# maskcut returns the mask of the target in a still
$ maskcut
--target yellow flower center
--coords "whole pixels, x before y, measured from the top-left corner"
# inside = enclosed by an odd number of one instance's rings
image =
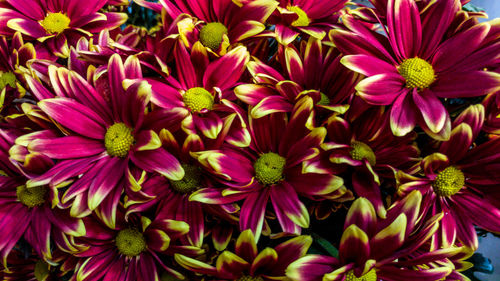
[[[373,167],[376,163],[376,157],[373,151],[369,146],[362,142],[357,141],[353,141],[351,144],[352,149],[350,152],[352,159],[356,160],[361,161],[365,158]]]
[[[237,281],[262,281],[265,280],[261,277],[259,276],[257,277],[247,276],[243,276],[236,280]]]
[[[201,42],[203,46],[207,47],[213,50],[218,50],[223,40],[223,35],[228,34],[228,30],[222,23],[218,22],[211,22],[213,23],[208,23],[203,27],[201,28],[199,36]]]
[[[377,277],[376,273],[374,269],[371,269],[370,271],[360,277],[356,277],[352,269],[346,275],[345,281],[377,281]]]
[[[136,256],[143,252],[146,248],[146,243],[143,234],[138,231],[134,229],[125,229],[119,231],[115,242],[116,246],[121,254],[131,257]]]
[[[132,134],[133,129],[127,126],[123,123],[115,123],[107,129],[104,140],[106,149],[108,154],[112,156],[123,158],[128,155],[128,153],[135,140]]]
[[[429,87],[435,80],[435,73],[433,68],[431,64],[424,60],[417,57],[414,58],[406,59],[399,65],[398,70],[399,74],[404,77],[406,81],[406,88],[413,88],[424,89]]]
[[[35,277],[37,281],[39,281],[46,280],[49,275],[49,268],[47,263],[42,260],[38,260],[35,265],[34,272]]]
[[[30,208],[34,208],[33,207],[42,205],[46,200],[45,201],[45,196],[47,192],[47,188],[44,186],[38,186],[30,188],[28,188],[24,185],[23,185],[16,187],[16,194],[19,201],[26,206]]]
[[[8,85],[13,88],[16,88],[16,82],[17,80],[15,74],[11,72],[1,72],[0,70],[0,89],[2,89],[6,87]]]
[[[263,154],[258,158],[254,164],[255,176],[258,181],[263,185],[271,185],[277,183],[283,179],[283,173],[285,166],[286,162],[285,158],[277,154],[272,152],[267,153]]]
[[[190,89],[189,89],[184,93],[183,97],[183,101],[186,106],[193,112],[197,113],[204,109],[211,110],[213,106],[214,102],[214,98],[206,89],[199,87],[195,87]]]
[[[461,170],[454,166],[450,166],[439,172],[437,176],[432,184],[434,191],[437,195],[444,196],[451,196],[455,194],[464,186],[465,180],[465,176]]]
[[[302,27],[307,26],[310,24],[310,20],[307,15],[306,12],[299,7],[297,6],[289,6],[287,9],[292,12],[296,13],[298,16],[298,17],[295,21],[291,23],[293,25],[291,26]]]
[[[194,165],[182,164],[182,166],[185,172],[184,177],[180,180],[176,181],[170,180],[170,184],[175,191],[185,194],[190,193],[196,190],[200,187],[202,177],[201,173],[200,168]]]
[[[57,33],[58,34],[62,32],[66,29],[69,28],[69,25],[71,21],[65,14],[59,12],[57,13],[48,13],[47,15],[40,23],[42,26],[48,33],[53,34]]]

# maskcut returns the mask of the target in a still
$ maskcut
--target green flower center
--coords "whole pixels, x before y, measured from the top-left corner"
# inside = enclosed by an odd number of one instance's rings
[[[360,277],[356,277],[352,269],[346,275],[345,281],[377,281],[377,277],[376,273],[374,269],[371,269],[370,271]]]
[[[257,277],[247,276],[243,276],[236,280],[237,281],[262,281],[265,280],[261,277],[259,276]]]
[[[15,74],[11,72],[1,72],[0,70],[0,89],[2,89],[6,87],[8,85],[13,88],[16,88],[16,82],[17,80]]]
[[[201,42],[203,46],[207,47],[213,50],[218,50],[223,40],[223,35],[229,33],[225,25],[219,22],[211,22],[213,23],[208,23],[203,27],[201,28],[199,37]]]
[[[24,185],[23,185],[16,187],[16,193],[17,197],[21,203],[30,208],[34,208],[33,207],[42,205],[46,200],[45,201],[45,196],[47,193],[47,188],[44,186],[38,186],[30,188],[28,188]]]
[[[109,155],[112,156],[123,158],[128,155],[130,148],[134,143],[134,138],[132,134],[133,129],[129,127],[123,123],[115,123],[107,129],[104,140],[105,142],[105,147]]]
[[[417,57],[408,59],[403,61],[398,68],[398,72],[406,79],[406,88],[414,88],[423,89],[427,88],[434,82],[435,78],[435,73],[433,68],[431,64],[424,60]]]
[[[292,12],[296,13],[298,16],[298,17],[295,21],[291,23],[293,25],[291,26],[302,27],[307,26],[310,24],[310,20],[307,15],[306,12],[299,7],[297,6],[289,6],[287,9]]]
[[[353,141],[351,144],[352,149],[350,152],[352,159],[356,160],[361,161],[365,158],[373,167],[376,163],[376,157],[372,149],[366,144],[362,142],[357,141]]]
[[[49,274],[49,268],[47,263],[42,260],[38,260],[35,265],[34,274],[37,281],[41,281],[46,280]]]
[[[200,168],[194,165],[182,164],[182,166],[185,172],[184,177],[180,180],[176,181],[170,180],[170,184],[175,191],[185,194],[190,193],[196,190],[200,187],[202,177],[201,173]]]
[[[189,88],[184,94],[183,97],[183,101],[188,108],[193,112],[197,113],[204,109],[211,110],[213,106],[214,102],[214,98],[206,89],[199,87]]]
[[[146,249],[146,243],[143,234],[138,231],[134,229],[123,229],[125,230],[120,230],[116,238],[115,243],[120,253],[129,257],[133,257],[138,255]]]
[[[330,104],[330,100],[327,95],[323,94],[325,93],[320,93],[320,99],[317,103],[317,105],[322,105],[326,106]]]
[[[263,185],[271,185],[277,183],[283,179],[283,173],[286,162],[285,158],[277,154],[272,152],[267,153],[263,154],[258,158],[254,164],[255,174],[256,179]]]
[[[71,21],[65,14],[59,12],[57,13],[48,13],[47,15],[40,23],[42,26],[48,33],[52,34],[56,33],[58,34],[62,32],[69,27],[69,25]]]
[[[455,194],[464,186],[465,180],[465,176],[461,170],[454,166],[450,166],[439,172],[437,176],[432,184],[434,191],[437,195],[444,196],[451,196]]]

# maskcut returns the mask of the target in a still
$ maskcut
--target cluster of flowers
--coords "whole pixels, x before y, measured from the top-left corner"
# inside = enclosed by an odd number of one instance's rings
[[[251,281],[278,280],[345,280],[349,281],[468,280],[461,272],[471,266],[466,260],[479,247],[475,227],[500,234],[500,19],[478,21],[486,14],[463,11],[464,0],[372,0],[369,7],[338,0],[166,0],[156,2],[133,0],[136,4],[155,12],[159,23],[151,29],[127,25],[127,0],[0,0],[0,247],[2,280],[74,280],[83,281],[228,280]],[[339,251],[311,251],[319,236]]]

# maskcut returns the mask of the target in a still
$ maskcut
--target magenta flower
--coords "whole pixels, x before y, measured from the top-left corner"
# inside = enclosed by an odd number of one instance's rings
[[[257,246],[256,240],[251,230],[244,230],[238,237],[235,244],[235,251],[233,252],[227,250],[221,253],[217,258],[215,262],[216,266],[201,262],[192,258],[187,257],[181,254],[176,254],[175,259],[179,264],[190,271],[214,277],[218,280],[222,281],[227,280],[249,280],[253,281],[274,280],[283,280],[285,277],[285,270],[290,263],[304,256],[312,243],[311,236],[299,236],[288,240],[272,248],[268,247],[259,252]]]
[[[425,213],[432,215],[443,213],[444,215],[439,231],[435,234],[432,241],[434,249],[454,245],[457,240],[475,250],[478,246],[478,242],[474,224],[488,231],[500,233],[500,193],[498,189],[500,178],[497,172],[500,165],[500,156],[498,148],[500,144],[500,139],[496,138],[470,149],[482,127],[484,119],[484,108],[480,105],[473,105],[463,112],[454,122],[450,140],[440,144],[439,151],[424,158],[421,165],[425,178],[411,176],[401,173],[399,179],[401,185],[398,190],[399,195],[403,195],[413,190],[419,190],[424,196]]]
[[[127,18],[127,14],[110,12],[104,13],[97,12],[106,4],[107,0],[91,0],[82,5],[78,0],[64,0],[48,1],[44,0],[40,1],[34,0],[7,0],[0,3],[0,35],[12,36],[15,31],[19,31],[29,39],[35,39],[41,42],[45,42],[51,51],[59,56],[66,57],[69,55],[69,45],[74,45],[81,36],[89,36],[102,30],[108,28],[116,28],[125,22]]]
[[[385,219],[378,219],[373,206],[369,201],[362,197],[355,200],[347,215],[339,247],[339,259],[330,256],[314,255],[308,255],[292,263],[287,269],[286,274],[290,279],[298,281],[332,281],[355,280],[371,281],[382,280],[404,281],[411,280],[440,280],[451,273],[451,267],[441,266],[429,269],[418,267],[423,264],[442,260],[456,253],[452,247],[441,251],[427,252],[417,257],[407,258],[424,244],[436,230],[438,224],[441,217],[438,215],[426,221],[421,219],[420,206],[423,197],[418,191],[414,191],[400,201],[395,203],[389,210]]]
[[[500,74],[482,70],[500,51],[499,46],[483,49],[481,45],[491,26],[487,23],[476,24],[448,37],[446,33],[460,7],[459,0],[436,1],[421,14],[414,0],[389,0],[387,8],[387,27],[384,31],[387,37],[367,28],[363,23],[348,14],[342,19],[349,31],[333,30],[335,44],[344,53],[348,55],[341,60],[345,66],[366,76],[356,87],[359,95],[369,103],[375,105],[391,105],[391,127],[394,134],[400,136],[406,135],[418,124],[432,137],[442,140],[448,139],[450,132],[450,117],[440,98],[460,98],[482,96],[500,89]]]
[[[301,229],[309,226],[309,214],[299,195],[315,200],[334,200],[343,196],[346,191],[341,178],[331,174],[315,171],[312,164],[308,170],[305,164],[319,153],[318,148],[326,134],[326,129],[321,127],[309,129],[305,126],[312,116],[313,103],[311,98],[306,97],[297,103],[288,123],[282,113],[273,114],[257,119],[250,119],[250,133],[253,139],[248,149],[237,148],[227,145],[218,150],[201,151],[195,154],[201,164],[219,178],[219,181],[229,187],[223,190],[219,188],[202,188],[191,195],[190,199],[211,204],[224,204],[244,200],[240,215],[240,230],[251,229],[258,240],[264,225],[264,217],[269,200],[272,204],[275,213],[284,233],[300,234]]]
[[[28,79],[32,92],[41,100],[38,104],[42,111],[58,124],[65,135],[60,135],[48,130],[40,131],[21,137],[23,141],[17,141],[25,144],[30,153],[39,153],[59,161],[56,165],[43,175],[30,181],[30,187],[48,184],[55,186],[67,181],[75,181],[62,195],[62,202],[71,208],[72,216],[84,216],[97,208],[103,219],[110,227],[114,226],[116,210],[122,192],[125,187],[130,188],[129,177],[133,166],[149,172],[157,172],[173,180],[180,180],[185,172],[176,158],[162,148],[158,135],[152,130],[145,128],[145,110],[148,106],[151,93],[150,84],[140,80],[141,69],[137,58],[131,56],[124,64],[118,55],[112,55],[107,70],[109,92],[97,91],[77,74],[64,68],[49,67],[53,89],[56,93],[57,97],[34,80]],[[131,81],[125,90],[123,83],[127,77]],[[76,175],[83,175],[75,180]]]

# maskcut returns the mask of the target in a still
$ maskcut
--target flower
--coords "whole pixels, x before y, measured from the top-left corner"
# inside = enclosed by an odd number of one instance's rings
[[[240,230],[251,229],[258,240],[264,226],[264,218],[268,201],[272,203],[274,211],[284,233],[300,234],[301,229],[309,226],[309,214],[299,195],[315,200],[334,200],[343,196],[347,191],[343,185],[343,180],[335,175],[314,170],[313,165],[308,169],[307,162],[318,154],[318,148],[326,134],[326,129],[322,127],[308,129],[306,126],[313,115],[313,102],[310,97],[306,97],[297,103],[288,122],[282,113],[271,114],[261,118],[249,120],[252,141],[249,148],[243,149],[227,145],[218,150],[201,151],[193,154],[206,169],[218,177],[219,182],[227,186],[224,190],[217,188],[203,188],[193,193],[189,199],[211,204],[224,204],[244,200],[240,215]]]
[[[398,189],[398,194],[402,196],[414,190],[419,190],[424,196],[425,213],[431,216],[436,214],[443,213],[443,219],[439,230],[432,239],[433,249],[452,246],[456,240],[475,250],[478,246],[477,236],[473,225],[475,225],[492,232],[500,233],[500,194],[497,187],[500,181],[497,171],[500,164],[500,155],[498,151],[500,139],[494,139],[471,148],[482,126],[484,118],[484,108],[480,104],[471,106],[455,119],[449,141],[442,142],[438,151],[429,155],[422,160],[421,166],[424,177],[410,176],[399,172],[398,179],[401,183]]]
[[[412,253],[423,245],[436,230],[441,217],[438,215],[426,221],[420,220],[420,207],[422,196],[418,191],[414,191],[395,204],[388,210],[386,219],[377,219],[374,207],[369,201],[362,197],[355,200],[347,215],[342,236],[340,242],[338,259],[330,256],[314,255],[308,255],[290,264],[286,271],[287,277],[293,280],[308,281],[318,280],[329,281],[352,280],[375,281],[380,279],[400,281],[413,280],[438,280],[447,276],[451,272],[451,268],[445,266],[429,269],[415,269],[413,268],[424,263],[422,259],[426,261],[437,261],[452,255],[454,252],[447,249],[441,252],[429,252],[408,260],[406,256]]]
[[[217,258],[216,262],[216,267],[192,258],[187,257],[181,254],[175,254],[175,259],[180,265],[189,270],[198,273],[213,276],[219,280],[257,281],[268,280],[282,280],[285,276],[285,268],[292,262],[304,256],[312,243],[311,236],[299,236],[288,240],[272,248],[268,247],[259,252],[257,246],[256,240],[251,230],[243,230],[236,241],[234,253],[227,250],[221,253]]]
[[[8,0],[2,2],[0,10],[0,35],[12,36],[15,31],[19,31],[28,39],[35,39],[41,42],[45,42],[52,52],[62,57],[66,57],[70,54],[68,44],[74,45],[81,36],[89,36],[106,28],[116,28],[125,22],[127,18],[126,14],[122,13],[99,13],[98,11],[108,2],[104,0],[91,0],[84,5],[76,0],[39,1],[31,0],[20,1],[14,0]]]
[[[194,255],[202,253],[198,248],[179,244],[177,240],[189,231],[189,226],[185,222],[172,220],[152,220],[144,217],[131,217],[128,222],[119,223],[116,229],[108,229],[98,221],[89,217],[84,220],[89,231],[86,236],[76,241],[86,249],[74,255],[81,258],[75,269],[75,277],[79,280],[85,281],[90,280],[98,280],[102,278],[119,281],[147,281],[159,279],[159,268],[162,268],[177,278],[183,278],[182,274],[169,266],[159,258],[159,254],[171,256],[177,253],[183,253],[187,255]]]
[[[322,115],[327,115],[332,112],[344,113],[347,109],[347,105],[341,105],[355,92],[354,87],[359,80],[359,75],[345,68],[340,62],[341,56],[337,49],[328,46],[314,37],[310,37],[307,43],[302,44],[301,52],[291,45],[279,50],[279,60],[282,69],[286,70],[286,77],[276,70],[280,67],[273,68],[257,60],[248,63],[247,67],[257,84],[244,84],[237,86],[234,90],[235,94],[239,99],[252,107],[250,112],[253,118],[258,118],[274,112],[290,112],[294,105],[301,97],[308,95],[312,97],[315,103],[315,109]]]
[[[149,3],[143,0],[134,1],[141,5],[155,10],[160,13],[162,6],[170,18],[175,19],[184,13],[195,17],[202,21],[187,29],[191,32],[195,27],[198,34],[197,38],[201,44],[210,52],[215,54],[222,55],[226,53],[229,46],[246,40],[263,32],[266,28],[265,23],[267,19],[273,12],[278,4],[275,0],[255,0],[244,3],[238,3],[238,1],[226,0],[202,0],[198,1],[180,0],[170,0],[160,1],[161,5],[153,3]],[[185,43],[192,47],[192,42],[186,41]],[[179,34],[185,38],[186,34]]]
[[[123,63],[119,55],[115,54],[110,59],[107,69],[108,91],[98,91],[77,74],[64,68],[49,67],[49,75],[53,75],[52,86],[58,97],[52,97],[50,92],[32,79],[28,79],[32,92],[41,100],[37,103],[41,110],[59,125],[64,135],[49,130],[39,131],[21,137],[23,141],[18,139],[18,143],[24,143],[30,153],[43,154],[59,162],[38,178],[31,179],[27,186],[32,187],[48,184],[55,186],[67,181],[75,181],[64,193],[61,201],[71,207],[72,216],[85,216],[100,206],[98,212],[106,223],[112,228],[115,223],[116,210],[123,188],[131,186],[128,182],[131,167],[138,167],[149,172],[156,172],[174,180],[180,180],[185,172],[176,158],[162,148],[160,139],[154,131],[145,127],[148,117],[144,115],[151,95],[151,87],[147,82],[140,80],[140,66],[137,58],[131,56]],[[125,89],[122,83],[127,78],[132,82]],[[58,87],[63,83],[69,83],[67,88]]]
[[[440,140],[448,140],[450,132],[450,119],[445,107],[439,98],[460,98],[482,96],[500,89],[500,74],[482,70],[498,52],[498,48],[482,49],[481,44],[491,28],[488,23],[475,24],[451,36],[446,33],[460,7],[458,0],[448,0],[435,2],[427,8],[425,14],[420,12],[414,0],[389,0],[387,10],[387,27],[384,31],[387,37],[365,27],[362,22],[349,15],[343,16],[343,22],[349,31],[339,30],[332,31],[335,44],[343,53],[348,54],[341,60],[345,66],[366,76],[356,87],[359,95],[369,103],[375,105],[391,105],[391,129],[396,136],[403,136],[410,132],[417,123],[431,136]]]

